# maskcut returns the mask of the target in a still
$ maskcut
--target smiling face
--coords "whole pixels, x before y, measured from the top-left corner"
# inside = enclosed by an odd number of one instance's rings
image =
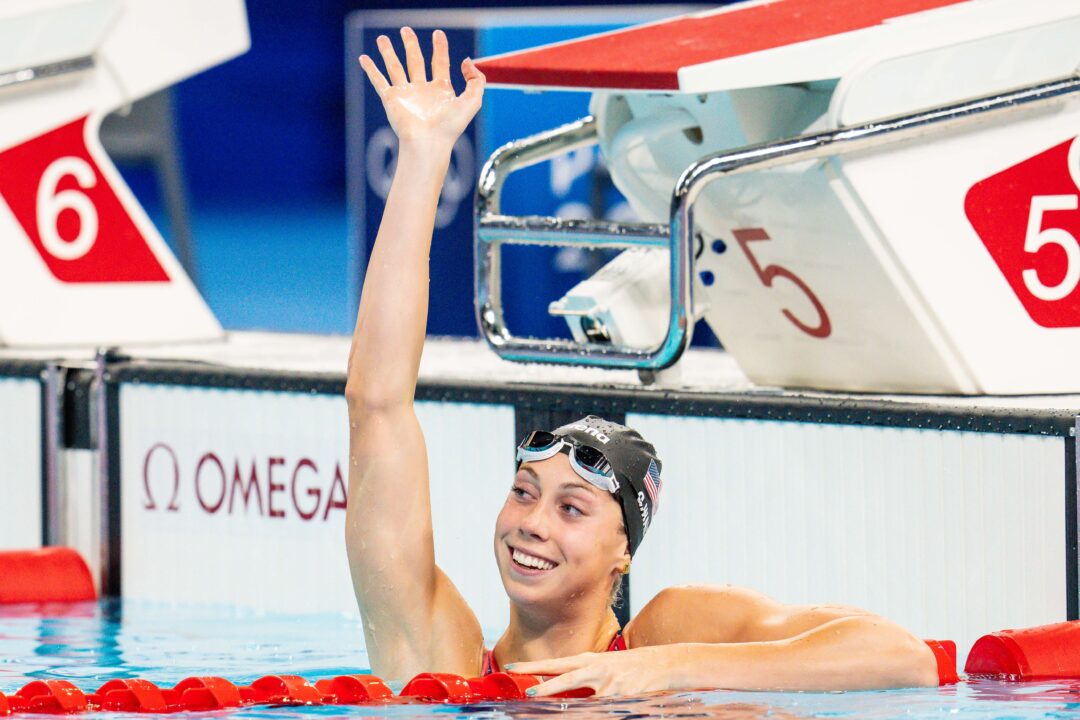
[[[580,603],[592,601],[606,607],[613,583],[630,558],[621,510],[613,496],[586,482],[573,471],[565,454],[560,453],[543,461],[524,463],[516,473],[511,490],[496,522],[495,554],[504,586],[511,601],[521,606],[554,613]]]

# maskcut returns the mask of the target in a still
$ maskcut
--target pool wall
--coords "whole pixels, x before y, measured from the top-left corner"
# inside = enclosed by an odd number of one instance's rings
[[[211,587],[215,601],[276,612],[357,611],[345,553],[344,526],[348,463],[347,408],[342,393],[271,392],[124,383],[119,386],[121,544],[120,592],[125,598],[204,602]],[[514,460],[512,453],[483,453],[482,445],[514,448],[513,406],[501,404],[419,402],[416,409],[427,439],[437,560],[481,616],[491,623],[506,622],[506,603],[492,558],[492,522],[504,499]],[[388,563],[409,563],[409,556],[387,557]]]
[[[837,603],[864,607],[894,619],[924,638],[956,640],[961,656],[984,632],[1077,619],[1076,420],[1080,397],[978,398],[807,393],[747,386],[722,352],[690,351],[682,379],[665,386],[642,386],[628,373],[528,367],[498,361],[481,343],[433,339],[426,346],[416,400],[427,442],[437,559],[490,631],[505,625],[508,609],[492,557],[492,527],[512,474],[515,441],[531,428],[550,428],[591,411],[637,427],[656,444],[663,462],[664,487],[656,519],[630,573],[627,614],[638,611],[659,589],[684,582],[750,586],[788,603]],[[343,538],[348,460],[347,409],[342,395],[348,339],[235,333],[225,345],[162,348],[100,358],[96,369],[81,360],[51,365],[63,378],[64,393],[46,393],[48,413],[17,409],[31,419],[52,416],[58,451],[35,453],[60,457],[63,518],[47,523],[57,541],[78,546],[100,573],[102,593],[138,601],[217,604],[276,613],[356,612]],[[23,473],[19,492],[42,497],[46,472]],[[34,438],[25,438],[16,445],[24,457]],[[24,387],[41,391],[43,380],[36,376]]]
[[[657,521],[634,564],[628,591],[631,615],[663,587],[685,583],[730,583],[755,588],[790,604],[830,602],[860,606],[893,618],[923,637],[956,639],[962,656],[979,635],[1005,627],[1038,625],[1070,618],[1067,524],[1062,500],[1074,485],[1065,456],[1075,451],[1062,420],[1031,416],[1028,426],[995,413],[932,417],[923,406],[875,413],[870,400],[841,412],[827,400],[760,405],[759,399],[657,398],[611,388],[529,386],[492,379],[486,383],[420,383],[417,410],[427,438],[437,559],[490,629],[507,622],[506,602],[491,555],[492,527],[512,473],[514,440],[529,427],[548,427],[594,410],[633,425],[654,441],[664,462],[665,485]],[[271,611],[356,611],[343,548],[344,490],[348,458],[341,376],[243,376],[186,368],[117,366],[110,387],[118,402],[118,469],[109,483],[120,492],[120,594],[134,599],[196,601],[203,598]]]
[[[626,420],[654,441],[665,459],[666,491],[650,540],[642,545],[632,583],[632,605],[637,608],[668,585],[701,582],[728,583],[757,589],[788,603],[834,602],[862,607],[891,618],[925,638],[955,639],[963,658],[973,642],[992,628],[1039,626],[1066,617],[1064,470],[1065,439],[1033,435],[818,423],[632,414]]]
[[[0,549],[39,547],[43,542],[43,507],[45,488],[44,468],[43,415],[45,384],[42,377],[45,367],[44,363],[0,362]]]

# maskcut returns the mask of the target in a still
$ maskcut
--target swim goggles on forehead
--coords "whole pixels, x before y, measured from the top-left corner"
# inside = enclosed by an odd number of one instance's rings
[[[618,492],[618,485],[611,464],[601,451],[547,431],[532,431],[522,440],[517,449],[517,462],[533,462],[547,459],[561,452],[568,455],[571,467],[580,477],[602,490],[612,493]]]

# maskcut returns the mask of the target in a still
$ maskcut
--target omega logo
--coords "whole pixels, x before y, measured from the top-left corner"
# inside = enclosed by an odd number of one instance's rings
[[[194,458],[181,458],[167,443],[157,442],[149,448],[144,457],[142,478],[144,499],[142,505],[146,511],[180,512],[182,507],[196,508],[209,515],[251,514],[271,518],[294,516],[303,521],[328,520],[332,511],[346,509],[347,492],[340,464],[335,462],[332,471],[322,471],[314,460],[304,457],[291,461],[283,457],[247,458],[230,458],[209,450]]]

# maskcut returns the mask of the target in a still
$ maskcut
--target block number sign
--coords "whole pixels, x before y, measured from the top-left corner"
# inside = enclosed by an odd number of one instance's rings
[[[169,282],[169,277],[92,155],[86,141],[86,116],[0,152],[0,194],[52,276],[63,283]]]
[[[1033,321],[1046,328],[1080,327],[1080,171],[1080,137],[1059,144],[972,185],[965,199],[965,211],[970,222],[1011,288]]]

